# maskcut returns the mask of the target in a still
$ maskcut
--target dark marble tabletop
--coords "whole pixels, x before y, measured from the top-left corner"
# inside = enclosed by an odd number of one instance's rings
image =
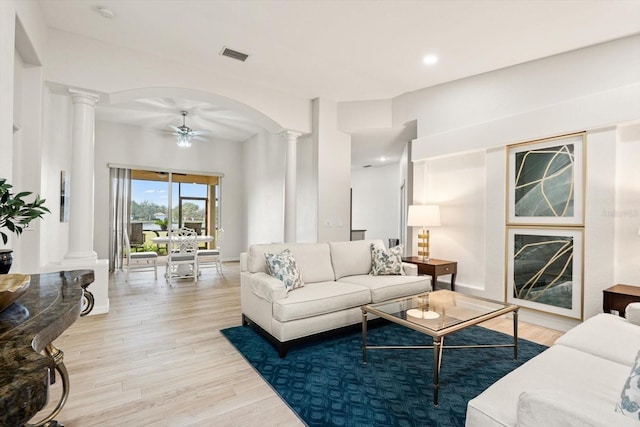
[[[20,426],[31,418],[47,404],[49,371],[54,369],[54,361],[42,353],[43,349],[78,319],[82,308],[82,290],[94,281],[94,270],[75,270],[71,271],[31,275],[30,285],[27,291],[10,306],[0,313],[0,426]]]

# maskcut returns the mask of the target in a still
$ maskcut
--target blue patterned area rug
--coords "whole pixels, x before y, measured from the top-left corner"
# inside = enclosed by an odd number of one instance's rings
[[[513,360],[513,348],[444,349],[440,377],[439,407],[433,407],[432,372],[433,350],[368,350],[368,364],[362,364],[361,332],[357,330],[292,345],[285,359],[280,359],[274,346],[250,326],[223,329],[224,335],[308,426],[464,426],[467,402],[500,378],[544,350],[544,346],[520,339],[517,362]],[[431,337],[391,323],[385,323],[369,329],[368,345],[431,345]],[[446,337],[444,345],[460,345],[513,343],[513,337],[475,325]]]

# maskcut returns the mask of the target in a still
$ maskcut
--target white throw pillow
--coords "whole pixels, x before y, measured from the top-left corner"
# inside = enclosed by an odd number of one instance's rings
[[[616,406],[615,410],[640,422],[640,350],[637,355],[632,369],[621,393],[621,401]]]
[[[288,291],[304,286],[300,271],[298,268],[295,260],[289,249],[285,249],[279,254],[265,253],[267,269],[272,276],[282,281]]]
[[[372,243],[371,245],[372,269],[370,273],[372,275],[405,275],[402,264],[402,246],[400,245],[389,249],[381,248]]]

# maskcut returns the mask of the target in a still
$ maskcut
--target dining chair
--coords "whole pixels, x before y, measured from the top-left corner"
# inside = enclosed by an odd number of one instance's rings
[[[220,258],[220,248],[214,249],[199,249],[196,254],[198,274],[200,274],[200,270],[204,268],[216,268],[218,274],[222,275],[222,264]]]
[[[170,285],[172,278],[193,278],[197,282],[198,269],[196,256],[197,248],[197,233],[192,229],[183,227],[173,232],[169,244],[169,249],[165,276]]]
[[[221,258],[220,255],[220,245],[223,240],[224,233],[224,229],[220,228],[217,230],[216,237],[214,241],[216,246],[215,249],[204,249],[198,250],[197,258],[198,260],[198,268],[215,267],[219,275],[223,275]]]
[[[126,264],[125,281],[128,282],[129,273],[131,269],[135,269],[149,271],[153,268],[155,276],[157,280],[157,264],[158,254],[155,252],[131,252],[131,246],[128,234],[126,230],[123,231],[123,242],[126,255]]]
[[[183,225],[184,228],[189,228],[194,230],[198,236],[202,235],[203,233],[203,229],[202,222],[184,222]],[[198,249],[204,249],[207,247],[207,243],[199,243],[198,245]]]
[[[131,230],[131,234],[129,236],[130,247],[136,252],[140,249],[144,249],[144,242],[145,240],[143,228],[143,223],[133,223],[133,221],[130,225]]]

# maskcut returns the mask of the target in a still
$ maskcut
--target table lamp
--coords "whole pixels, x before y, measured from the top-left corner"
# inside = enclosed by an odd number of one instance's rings
[[[418,244],[418,257],[423,261],[428,262],[430,257],[429,246],[429,231],[427,227],[441,226],[439,205],[409,205],[407,225],[410,226],[418,226],[423,228],[418,234],[419,241]]]

